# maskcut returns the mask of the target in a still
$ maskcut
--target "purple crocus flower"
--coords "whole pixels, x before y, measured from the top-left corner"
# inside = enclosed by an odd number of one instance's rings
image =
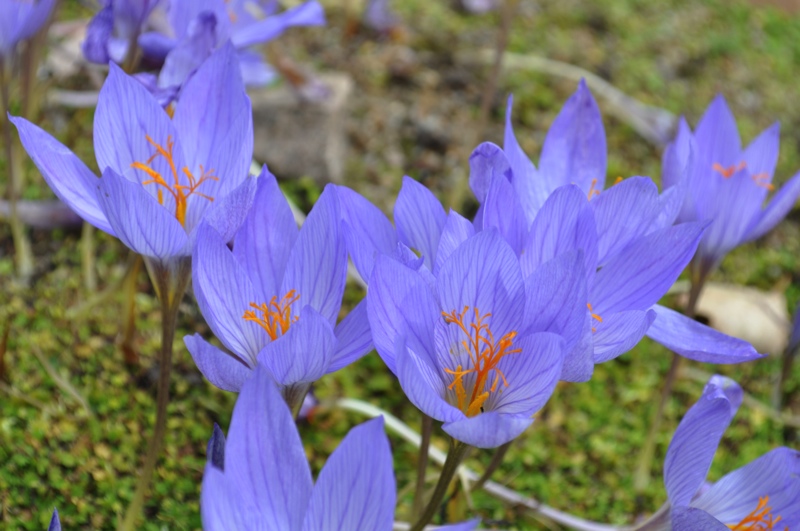
[[[742,390],[733,380],[716,375],[709,380],[700,399],[687,413],[678,426],[668,449],[664,467],[664,480],[671,508],[671,521],[657,529],[691,531],[778,529],[795,529],[800,523],[800,452],[786,448],[777,448],[746,465],[726,475],[706,489],[702,488],[721,438],[742,401]]]
[[[584,307],[581,297],[583,270],[581,253],[574,253],[546,265],[524,278],[518,260],[511,248],[497,231],[493,229],[476,234],[446,251],[440,242],[439,251],[446,254],[434,280],[386,255],[377,257],[372,273],[367,296],[369,320],[376,348],[386,363],[397,375],[401,385],[412,402],[426,414],[444,423],[443,427],[453,438],[476,447],[489,448],[501,445],[519,435],[533,422],[532,415],[542,407],[552,393],[562,371],[565,343],[563,336],[547,331],[549,322],[561,318],[582,324]]]
[[[54,509],[48,528],[48,531],[61,531],[61,525],[59,517],[58,510]]]
[[[772,180],[778,157],[779,143],[779,124],[775,123],[764,131],[743,150],[735,120],[723,96],[719,95],[710,104],[693,134],[684,120],[681,120],[677,137],[665,152],[663,175],[665,189],[675,188],[682,197],[682,207],[678,220],[713,220],[700,244],[697,256],[692,266],[693,277],[701,283],[728,252],[739,245],[759,238],[776,226],[793,207],[800,193],[800,172],[782,187],[764,207],[768,194],[775,189]],[[687,171],[676,171],[677,164],[670,164],[671,159],[683,160],[688,167]]]
[[[362,529],[390,531],[393,527],[396,492],[389,441],[384,432],[382,417],[368,421],[352,429],[329,458],[314,484],[303,446],[289,410],[284,403],[267,369],[260,364],[243,385],[234,409],[227,441],[217,427],[209,444],[208,462],[205,469],[201,495],[201,512],[204,530],[211,531],[234,529],[277,529],[289,531],[313,531],[329,529]],[[475,527],[478,522],[466,522],[446,529],[466,531]]]
[[[184,89],[184,95],[172,119],[144,87],[112,63],[110,74],[100,93],[94,124],[94,146],[102,177],[98,179],[77,156],[47,133],[26,120],[14,117],[23,145],[56,195],[89,223],[117,237],[127,246],[139,254],[162,263],[190,254],[197,227],[204,220],[218,231],[226,241],[231,238],[246,215],[255,193],[255,180],[248,177],[253,138],[251,106],[240,77],[233,48],[227,44],[213,55]]]
[[[538,169],[522,150],[517,141],[511,123],[513,97],[509,96],[506,117],[506,124],[503,149],[514,177],[512,183],[529,223],[549,196],[559,187],[569,184],[576,184],[589,199],[603,190],[605,183],[607,154],[605,133],[599,109],[584,80],[581,80],[576,91],[566,102],[548,131],[542,148]],[[484,198],[482,193],[475,193],[481,203]]]
[[[396,495],[389,442],[383,431],[383,418],[373,419],[351,430],[327,462],[314,485],[301,440],[291,415],[266,368],[260,365],[244,384],[234,409],[227,441],[215,429],[215,436],[209,444],[210,452],[204,475],[201,496],[201,511],[204,529],[209,531],[233,529],[257,529],[310,530],[331,528],[348,529],[392,529]]]
[[[91,20],[87,28],[86,40],[82,44],[82,50],[85,58],[92,63],[107,64],[110,60],[121,64],[128,55],[130,47],[135,41],[141,32],[150,14],[161,0],[105,0],[101,9]]]
[[[145,58],[152,62],[164,64],[157,85],[162,89],[181,85],[195,69],[217,47],[229,40],[237,50],[243,79],[247,85],[263,85],[276,79],[274,72],[251,47],[277,38],[288,28],[296,26],[318,26],[326,24],[323,8],[316,0],[309,1],[280,13],[276,13],[278,3],[274,1],[232,0],[172,0],[169,5],[167,19],[169,32],[147,32],[138,39]]]
[[[547,135],[538,171],[518,145],[510,122],[511,102],[509,98],[504,151],[491,144],[481,144],[470,158],[470,184],[481,205],[475,225],[497,227],[520,255],[523,270],[570,250],[582,249],[586,263],[588,294],[587,306],[595,363],[610,360],[629,350],[646,334],[681,355],[702,362],[737,363],[761,357],[748,343],[717,332],[657,303],[691,260],[702,235],[703,224],[695,220],[672,226],[681,208],[680,188],[670,189],[660,195],[650,179],[642,177],[623,179],[607,190],[603,190],[605,171],[605,137],[599,111],[585,84],[581,83],[577,91],[565,105]],[[687,171],[686,158],[672,157],[671,167],[677,171]],[[584,370],[580,377],[587,379],[592,373]],[[574,351],[570,358],[580,359]]]
[[[55,0],[4,0],[0,5],[0,59],[7,57],[11,54],[19,42],[31,38],[46,21],[55,3]]]
[[[343,187],[338,188],[342,204],[345,234],[354,264],[364,279],[370,279],[375,259],[381,255],[387,255],[415,270],[432,286],[444,262],[456,247],[475,234],[477,223],[472,223],[453,210],[446,214],[439,200],[425,187],[410,177],[405,177],[394,208],[395,229],[383,213],[363,197],[351,190]],[[591,346],[582,335],[589,332],[588,323],[578,315],[562,309],[575,304],[577,300],[586,298],[586,280],[567,275],[548,280],[539,295],[550,298],[549,310],[538,317],[544,327],[540,330],[562,335],[566,341],[566,354],[560,379],[571,381],[582,381],[589,378],[593,366]],[[395,372],[394,353],[392,348],[377,348],[391,370]],[[548,260],[543,260],[539,263],[526,262],[521,265],[523,275],[526,279]],[[497,228],[514,249],[513,235],[504,230],[505,225]],[[563,267],[556,267],[557,274],[564,275],[566,271]]]
[[[287,395],[300,400],[303,396],[294,396],[293,389],[304,396],[309,384],[325,374],[338,370],[368,352],[372,347],[366,315],[366,302],[362,301],[337,325],[345,285],[347,256],[340,228],[339,202],[335,189],[330,184],[318,200],[301,229],[297,227],[289,206],[274,177],[265,171],[259,179],[254,205],[234,240],[233,251],[229,250],[224,239],[211,227],[201,227],[193,255],[193,285],[202,312],[213,332],[232,354],[228,354],[206,342],[199,335],[187,336],[185,342],[201,372],[216,386],[229,391],[238,391],[256,365],[265,365]]]

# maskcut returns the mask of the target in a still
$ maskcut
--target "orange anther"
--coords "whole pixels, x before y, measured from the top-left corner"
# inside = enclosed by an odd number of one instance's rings
[[[766,173],[762,173],[764,172],[751,176],[757,186],[762,187],[770,191],[774,191],[774,185],[768,182],[770,176]]]
[[[298,316],[292,317],[291,308],[292,304],[299,300],[300,296],[295,290],[290,290],[279,302],[276,296],[273,296],[269,304],[264,303],[258,304],[252,301],[249,305],[257,311],[249,310],[245,311],[243,317],[246,321],[250,321],[255,323],[262,327],[267,333],[272,341],[286,333],[289,329],[292,323],[297,322]],[[257,315],[256,311],[260,312],[261,316]]]
[[[481,314],[477,308],[473,308],[473,323],[465,324],[464,319],[471,307],[465,306],[462,311],[441,312],[446,324],[456,324],[467,338],[460,343],[469,356],[470,367],[458,365],[455,370],[445,368],[445,372],[453,377],[453,381],[447,388],[455,392],[457,405],[469,418],[478,414],[491,393],[497,392],[501,381],[504,388],[509,385],[498,365],[503,356],[520,353],[521,349],[511,348],[516,337],[516,331],[509,332],[496,341],[487,321],[491,313]],[[466,385],[471,387],[469,399],[464,376],[475,374]],[[494,378],[488,388],[490,372],[494,371]]]
[[[588,193],[588,200],[590,200],[595,196],[600,194],[600,191],[595,188],[598,182],[598,179],[594,178],[596,179],[592,179],[590,189]]]
[[[197,188],[207,180],[218,180],[211,169],[207,171],[200,165],[201,176],[196,179],[187,166],[182,167],[181,171],[188,181],[188,184],[181,184],[180,175],[175,165],[173,154],[174,143],[171,137],[167,137],[166,147],[156,143],[150,136],[146,134],[146,139],[155,148],[155,153],[144,162],[133,162],[130,167],[145,172],[150,179],[143,181],[142,185],[154,184],[158,186],[157,197],[160,204],[164,202],[163,190],[167,191],[175,201],[175,217],[181,224],[185,226],[187,203],[188,198],[193,194],[213,202],[213,197],[197,192]],[[168,164],[173,182],[169,183],[160,173],[151,167],[152,162],[159,157],[163,157]]]
[[[738,164],[739,165],[733,166],[725,167],[718,163],[714,163],[712,166],[713,170],[718,172],[725,178],[729,178],[739,171],[746,167],[746,163],[743,161]]]
[[[728,528],[735,531],[766,531],[773,530],[775,525],[782,519],[781,516],[773,516],[771,507],[767,506],[769,500],[769,496],[764,496],[759,498],[758,504],[756,508],[739,522],[735,524],[727,524]],[[788,527],[784,527],[784,531],[788,531]]]
[[[587,303],[587,307],[589,311],[592,318],[599,322],[603,322],[603,321],[602,317],[595,313],[594,312],[591,303]],[[594,333],[596,332],[596,328],[592,326],[592,332]]]

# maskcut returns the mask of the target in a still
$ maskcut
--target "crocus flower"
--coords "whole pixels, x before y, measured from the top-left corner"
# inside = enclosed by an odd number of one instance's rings
[[[18,43],[32,37],[46,21],[55,3],[55,0],[4,0],[0,5],[0,59],[10,56]]]
[[[105,0],[101,9],[91,20],[88,25],[86,39],[82,44],[82,49],[84,56],[88,61],[100,64],[107,64],[110,60],[121,64],[128,55],[130,47],[135,41],[141,32],[148,17],[160,0]]]
[[[576,184],[588,198],[594,197],[604,188],[607,158],[605,133],[599,109],[584,80],[581,80],[575,93],[567,100],[547,133],[541,152],[538,169],[522,150],[517,141],[510,120],[514,98],[509,96],[503,149],[514,177],[512,183],[527,218],[531,223],[537,211],[557,188],[569,184]],[[484,194],[477,191],[476,196],[480,203],[484,200]]]
[[[390,368],[396,373],[405,392],[416,406],[431,417],[444,422],[443,429],[455,439],[476,447],[489,448],[501,445],[517,436],[533,422],[532,415],[542,407],[551,394],[562,370],[565,342],[560,335],[545,331],[549,322],[561,318],[583,324],[582,283],[583,273],[580,252],[549,263],[524,279],[517,256],[496,230],[492,229],[477,234],[449,250],[431,286],[427,277],[389,256],[380,255],[375,262],[367,296],[369,318],[376,349]]]
[[[159,87],[163,89],[182,84],[196,67],[203,62],[212,50],[229,40],[238,51],[242,77],[248,85],[263,85],[276,79],[274,72],[251,47],[277,38],[288,28],[296,26],[317,26],[325,24],[324,10],[316,0],[309,1],[278,14],[276,1],[230,0],[172,0],[169,5],[167,17],[169,32],[147,32],[138,39],[145,58],[152,62],[164,63],[158,82]]]
[[[54,509],[48,528],[48,531],[61,531],[61,525],[59,517],[58,510]]]
[[[735,120],[722,95],[712,101],[693,134],[684,120],[681,120],[677,137],[666,151],[663,177],[665,189],[676,188],[682,196],[682,207],[678,220],[712,220],[711,225],[701,241],[692,269],[695,281],[702,282],[728,252],[739,245],[759,238],[776,226],[792,208],[800,194],[800,172],[774,194],[773,198],[764,206],[770,192],[775,190],[772,180],[779,149],[779,123],[775,124],[766,129],[743,150]],[[691,148],[693,152],[687,172],[675,171],[675,166],[668,163],[670,157],[688,159],[687,153]]]
[[[260,365],[243,385],[234,409],[227,440],[217,427],[209,444],[208,462],[205,468],[201,496],[201,511],[203,526],[207,531],[269,529],[292,531],[310,531],[335,529],[389,531],[393,528],[396,493],[389,442],[384,432],[382,417],[368,421],[352,429],[329,458],[314,484],[303,446],[291,415],[266,368]],[[458,531],[473,529],[477,522],[468,522],[447,528]]]
[[[233,48],[228,44],[213,55],[184,89],[184,95],[172,119],[144,87],[112,63],[109,76],[100,93],[94,124],[95,154],[103,177],[98,179],[76,155],[40,128],[21,118],[12,118],[25,148],[56,195],[89,223],[117,237],[135,252],[161,263],[190,254],[197,227],[203,220],[215,227],[225,240],[230,239],[246,215],[255,193],[255,180],[248,177],[253,139],[251,106],[239,74]]]
[[[688,531],[794,529],[800,524],[800,452],[786,448],[777,448],[746,465],[724,476],[707,489],[703,487],[719,442],[742,401],[742,390],[734,381],[718,375],[711,378],[705,388],[701,398],[687,413],[680,423],[669,446],[664,467],[664,481],[671,508],[671,522],[666,522],[657,529]]]
[[[588,295],[587,306],[595,364],[613,359],[633,347],[645,334],[685,357],[703,362],[737,363],[761,357],[748,343],[725,335],[656,303],[666,292],[692,258],[703,231],[703,220],[688,221],[672,226],[681,208],[680,188],[670,189],[659,195],[656,185],[646,177],[630,177],[603,191],[605,168],[605,137],[599,111],[585,84],[581,83],[577,91],[565,105],[547,135],[538,171],[518,145],[510,122],[511,102],[509,98],[504,151],[491,144],[481,144],[470,158],[470,184],[481,205],[475,225],[497,227],[520,255],[523,270],[566,251],[580,249],[585,253]],[[670,166],[676,173],[688,171],[690,148],[686,147],[679,156],[670,157]],[[584,372],[585,379],[592,373]]]
[[[187,336],[185,342],[201,372],[215,385],[225,390],[238,391],[256,365],[265,364],[286,394],[297,386],[305,386],[325,374],[338,370],[369,351],[371,343],[366,313],[366,302],[362,301],[337,325],[345,285],[347,256],[345,244],[341,235],[338,197],[332,185],[327,186],[299,231],[286,200],[272,175],[266,171],[259,179],[253,208],[235,237],[232,252],[227,247],[226,240],[210,227],[201,227],[193,255],[193,285],[202,312],[211,329],[232,354],[228,354],[206,342],[199,335]]]

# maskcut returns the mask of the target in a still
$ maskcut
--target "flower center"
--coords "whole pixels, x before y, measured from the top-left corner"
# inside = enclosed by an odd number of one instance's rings
[[[275,340],[287,332],[292,324],[298,321],[299,316],[292,317],[291,307],[301,296],[294,290],[290,290],[279,300],[274,295],[269,303],[256,304],[254,301],[249,304],[255,310],[245,310],[243,317],[247,321],[254,322],[263,328],[269,336],[271,340]]]
[[[453,370],[446,368],[445,372],[453,376],[453,381],[447,388],[455,391],[458,407],[470,418],[480,413],[483,405],[490,395],[497,391],[501,379],[504,387],[509,385],[504,375],[497,367],[503,356],[520,353],[521,349],[512,349],[512,343],[518,332],[512,330],[496,341],[486,321],[493,314],[487,313],[482,315],[477,308],[473,308],[474,318],[472,323],[465,324],[464,319],[471,307],[465,306],[460,314],[456,310],[441,313],[446,323],[458,326],[466,337],[461,344],[469,356],[469,363],[467,367],[459,365]],[[467,391],[464,380],[466,376],[473,374],[471,392]],[[495,373],[491,386],[486,390],[491,370]]]
[[[587,303],[587,307],[589,311],[592,318],[598,322],[601,323],[603,322],[603,318],[599,315],[595,313],[594,312],[591,303]],[[592,328],[592,332],[595,333],[597,328],[593,326]]]
[[[196,191],[200,185],[209,180],[217,181],[218,177],[213,174],[213,169],[206,170],[200,165],[201,176],[195,177],[185,165],[181,170],[188,180],[188,185],[180,184],[180,174],[175,164],[173,154],[174,143],[169,135],[167,139],[166,148],[157,143],[147,134],[146,139],[155,149],[155,153],[144,162],[132,162],[131,167],[145,172],[151,179],[142,182],[143,186],[151,184],[158,186],[157,197],[160,204],[164,204],[163,190],[166,190],[175,199],[175,217],[181,224],[185,226],[187,203],[188,198],[193,194],[213,202],[214,198]],[[152,162],[159,157],[163,157],[169,167],[173,183],[169,183],[161,174],[152,168]]]
[[[775,525],[781,520],[781,516],[773,516],[771,507],[767,506],[769,500],[769,496],[764,496],[759,498],[758,506],[749,514],[737,524],[728,524],[727,527],[735,531],[764,531],[773,530]],[[788,531],[788,527],[784,527],[784,531]]]

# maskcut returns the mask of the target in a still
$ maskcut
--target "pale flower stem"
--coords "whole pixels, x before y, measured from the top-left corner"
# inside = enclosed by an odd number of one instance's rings
[[[413,503],[412,516],[412,521],[421,517],[424,503],[425,481],[426,473],[428,465],[428,454],[430,443],[430,439],[433,426],[433,418],[422,412],[421,438],[422,437],[419,449],[416,484],[416,489]]]
[[[31,247],[18,213],[18,200],[22,189],[21,168],[18,166],[14,151],[13,136],[11,128],[11,123],[7,116],[10,110],[9,78],[7,70],[9,66],[0,56],[0,111],[3,122],[5,153],[8,179],[7,184],[7,193],[9,202],[10,214],[9,219],[15,251],[15,259],[18,277],[24,282],[28,281],[33,274],[34,264]]]
[[[438,512],[450,484],[456,473],[459,466],[466,456],[470,446],[460,441],[451,440],[451,447],[443,466],[439,480],[431,497],[422,515],[416,523],[412,526],[411,531],[422,531]]]
[[[118,527],[119,531],[130,531],[136,528],[136,523],[142,515],[145,500],[162,447],[166,433],[167,421],[167,409],[169,402],[169,392],[174,338],[179,305],[188,283],[190,272],[188,259],[176,259],[177,264],[167,265],[147,260],[146,265],[161,305],[162,315],[162,341],[159,358],[159,374],[157,392],[156,420],[152,437],[148,445],[143,466],[132,501],[128,507],[124,519]]]
[[[650,473],[655,452],[656,440],[662,424],[664,413],[682,362],[682,357],[673,352],[671,364],[665,379],[657,408],[650,422],[650,427],[644,444],[641,450],[634,475],[634,491],[638,494],[643,493],[652,478]],[[689,293],[689,298],[684,314],[690,318],[695,317],[697,303],[704,284],[705,277],[693,276]]]
[[[81,250],[82,264],[84,288],[89,292],[95,292],[97,289],[97,278],[95,264],[94,227],[87,222],[84,222],[82,227],[81,240]]]
[[[490,480],[484,485],[484,492],[511,506],[521,508],[532,514],[542,516],[567,527],[580,531],[629,531],[633,528],[627,526],[620,527],[590,521],[577,517],[541,503],[534,499],[524,496],[509,488]],[[338,408],[358,413],[371,418],[382,416],[387,430],[396,434],[402,439],[415,447],[419,447],[421,443],[421,435],[395,416],[384,410],[361,400],[346,398],[342,398],[331,404],[321,403],[320,408]],[[478,479],[478,474],[463,464],[457,468],[456,473],[466,484],[474,482]],[[431,460],[442,466],[448,458],[444,452],[432,444],[429,448],[428,456]],[[401,527],[406,530],[411,528],[406,525]]]

